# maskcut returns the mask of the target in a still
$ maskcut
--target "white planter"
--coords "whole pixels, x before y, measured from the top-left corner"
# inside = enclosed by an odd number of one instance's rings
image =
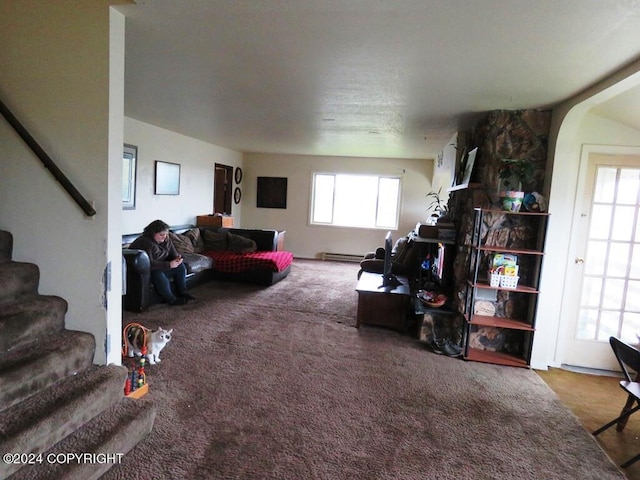
[[[516,212],[520,211],[524,197],[525,193],[522,191],[501,191],[500,194],[500,200],[502,208],[507,211]]]

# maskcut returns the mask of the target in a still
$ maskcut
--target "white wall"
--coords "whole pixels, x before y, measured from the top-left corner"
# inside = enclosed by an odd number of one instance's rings
[[[110,23],[124,25],[124,18],[110,17],[110,9],[103,0],[59,0],[55,2],[0,1],[0,96],[83,195],[96,206],[97,216],[87,217],[4,120],[0,119],[0,226],[14,235],[14,260],[36,263],[41,268],[40,293],[62,296],[70,303],[65,327],[92,333],[96,340],[95,362],[106,363],[107,356],[120,358],[120,335],[117,331],[107,346],[107,314],[103,276],[109,261],[114,264],[113,290],[120,291],[118,275],[121,253],[114,257],[108,220],[121,212],[111,212],[109,188],[114,188],[113,194],[119,195],[117,186],[110,185],[110,127],[116,141],[123,136],[118,131],[118,121],[110,122],[110,116],[123,101],[119,91],[110,92],[110,69],[117,76],[124,67],[116,65],[117,55],[110,59]],[[108,296],[117,305],[109,305],[117,318],[122,314],[118,296]],[[115,157],[116,165],[121,165],[121,153]]]
[[[125,17],[114,9],[110,9],[109,92],[109,120],[108,153],[109,161],[107,169],[108,185],[107,196],[108,208],[107,231],[107,253],[110,275],[110,287],[106,290],[107,314],[106,363],[121,364],[122,298],[122,250],[121,246],[122,196],[122,153],[124,121],[124,68],[125,46]]]
[[[433,160],[363,158],[265,154],[244,154],[244,177],[241,184],[243,209],[242,226],[246,228],[273,228],[286,231],[285,248],[301,258],[318,258],[321,252],[327,251],[360,255],[373,250],[382,244],[386,230],[318,226],[309,224],[310,195],[313,172],[365,173],[382,174],[402,174],[402,193],[399,229],[394,232],[394,240],[412,230],[418,222],[425,220],[428,201],[425,196],[431,189],[431,180],[433,173]],[[256,208],[256,178],[260,176],[288,178],[287,209]]]
[[[563,305],[565,286],[573,258],[568,241],[571,237],[571,227],[576,209],[575,203],[582,148],[588,144],[619,146],[640,146],[640,132],[589,113],[592,107],[640,83],[640,62],[636,62],[620,72],[554,109],[549,148],[549,162],[547,176],[550,182],[549,210],[551,214],[547,231],[546,252],[542,272],[535,334],[531,363],[534,368],[545,369],[549,366],[560,366],[563,361],[563,349],[566,332]]]
[[[122,233],[137,233],[142,231],[145,226],[155,219],[161,219],[170,225],[195,224],[196,216],[213,213],[213,183],[215,162],[235,167],[242,165],[242,153],[223,148],[130,118],[125,117],[125,143],[138,146],[138,154],[136,196],[136,210],[124,210],[122,216]],[[154,195],[154,168],[156,160],[180,164],[180,195],[175,195]],[[232,214],[239,223],[242,215],[242,202],[238,205],[232,203]]]

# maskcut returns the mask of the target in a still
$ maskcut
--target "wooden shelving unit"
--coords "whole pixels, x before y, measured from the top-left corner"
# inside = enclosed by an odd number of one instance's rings
[[[499,351],[495,352],[472,348],[468,348],[465,352],[465,360],[509,366],[518,367],[528,367],[529,365],[528,360],[505,353]]]
[[[484,281],[480,281],[476,282],[468,281],[469,286],[480,289],[497,290],[508,290],[512,292],[531,293],[540,293],[536,288],[524,285],[518,285],[517,287],[508,289],[504,288],[491,286],[488,282]]]
[[[521,320],[492,316],[480,315],[473,315],[473,318],[469,318],[469,316],[465,314],[465,319],[470,323],[476,325],[489,326],[499,328],[504,328],[520,330],[534,331],[533,326]]]
[[[475,214],[469,265],[464,312],[465,324],[463,339],[464,356],[465,360],[519,367],[529,367],[531,351],[535,330],[535,315],[537,306],[540,271],[544,254],[543,250],[548,213],[514,212],[476,208]],[[515,223],[523,219],[534,234],[533,248],[512,248],[487,244],[484,218],[486,214],[507,216]],[[520,266],[520,281],[515,288],[510,288],[491,286],[486,278],[487,274],[486,267],[491,257],[497,253],[517,254]],[[520,306],[519,313],[498,311],[493,315],[475,313],[476,302],[495,295],[505,298],[516,297]],[[501,349],[491,345],[481,349],[471,338],[483,327],[488,327],[505,336],[511,336],[511,341]]]

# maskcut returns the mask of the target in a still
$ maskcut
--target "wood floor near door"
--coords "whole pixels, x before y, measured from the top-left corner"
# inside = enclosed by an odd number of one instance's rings
[[[562,403],[566,405],[580,421],[587,431],[591,432],[618,416],[627,398],[626,394],[619,386],[620,378],[582,373],[557,368],[553,368],[546,371],[535,370],[537,374],[544,380],[557,395]],[[616,465],[620,465],[640,452],[640,411],[630,416],[626,427],[622,432],[618,432],[615,426],[599,434],[595,439]],[[640,480],[640,460],[623,471],[629,480]]]

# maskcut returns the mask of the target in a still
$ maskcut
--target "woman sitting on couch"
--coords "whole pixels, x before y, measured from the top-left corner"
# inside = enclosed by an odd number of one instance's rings
[[[145,227],[142,235],[132,242],[129,248],[143,250],[148,254],[150,261],[150,280],[159,295],[170,305],[183,305],[195,298],[187,293],[186,280],[186,269],[181,256],[176,250],[168,235],[170,226],[161,220],[155,220]],[[172,291],[170,279],[174,281],[177,297]]]

